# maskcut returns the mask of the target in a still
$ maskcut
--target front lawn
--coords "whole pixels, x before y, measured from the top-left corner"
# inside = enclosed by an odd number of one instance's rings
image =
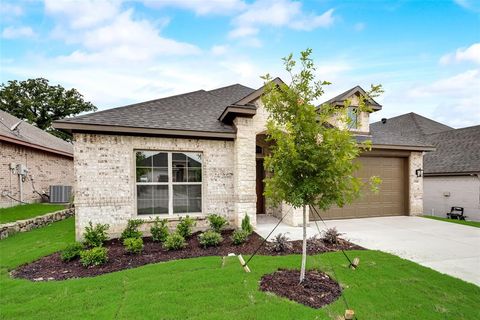
[[[22,220],[34,217],[61,210],[66,207],[63,205],[37,203],[33,204],[25,204],[7,208],[0,208],[0,224]]]
[[[296,255],[275,257],[257,256],[250,262],[251,273],[244,273],[236,258],[230,258],[222,269],[220,257],[207,257],[159,263],[91,278],[36,283],[21,279],[10,279],[8,270],[62,248],[67,244],[74,241],[74,219],[70,218],[46,227],[14,235],[0,242],[0,319],[9,319],[171,319],[333,319],[345,311],[344,301],[340,299],[323,309],[316,310],[258,290],[259,280],[263,274],[270,273],[279,268],[299,268],[300,257]],[[355,271],[349,270],[342,253],[332,253],[309,257],[308,268],[320,267],[334,276],[330,265],[333,265],[340,282],[345,288],[343,293],[359,319],[476,319],[480,302],[480,288],[392,255],[376,251],[352,251],[349,255],[361,257],[360,267]]]
[[[427,215],[421,217],[437,220],[442,221],[459,224],[475,227],[480,228],[480,222],[472,221],[468,221],[453,219],[444,218],[433,216],[425,216]]]

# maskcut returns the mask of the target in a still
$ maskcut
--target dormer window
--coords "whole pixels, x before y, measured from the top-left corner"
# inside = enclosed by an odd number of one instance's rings
[[[357,129],[358,127],[358,108],[354,107],[349,107],[347,113],[348,111],[348,120],[349,118],[348,124],[348,128],[351,129]]]

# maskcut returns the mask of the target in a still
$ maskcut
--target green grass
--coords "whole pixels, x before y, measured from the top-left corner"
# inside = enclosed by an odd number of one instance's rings
[[[0,208],[0,224],[5,223],[26,219],[42,215],[64,209],[65,207],[64,205],[44,204],[36,203],[38,204],[30,204],[18,205],[13,207],[5,208]]]
[[[316,310],[258,290],[258,282],[262,275],[274,271],[278,268],[299,268],[300,256],[268,257],[259,255],[253,259],[250,265],[252,272],[247,274],[241,268],[236,258],[230,258],[222,269],[220,257],[208,257],[159,263],[96,277],[54,282],[33,282],[9,277],[8,270],[62,248],[68,243],[74,241],[74,224],[73,217],[46,227],[15,235],[0,241],[0,319],[325,319],[334,318],[344,312],[345,308],[342,298],[324,309]],[[340,283],[345,287],[344,294],[359,319],[477,319],[480,302],[480,288],[476,286],[442,274],[389,254],[375,251],[350,252],[350,256],[359,256],[361,260],[360,268],[355,271],[349,269],[341,252],[309,257],[308,264],[310,268],[319,267],[332,274],[330,263],[334,267]]]
[[[480,228],[480,222],[472,221],[466,221],[462,220],[450,219],[433,216],[422,216],[422,217],[436,220],[448,222],[453,223],[470,226]]]

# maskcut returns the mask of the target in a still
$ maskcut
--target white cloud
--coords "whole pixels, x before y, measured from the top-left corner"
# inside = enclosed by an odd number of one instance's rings
[[[5,39],[6,39],[29,38],[35,36],[35,34],[33,30],[29,27],[15,27],[11,26],[3,29],[1,36]]]
[[[9,3],[3,0],[1,1],[0,2],[0,16],[4,19],[8,17],[12,17],[12,16],[16,17],[20,16],[24,13],[22,8],[20,6]]]
[[[438,97],[461,98],[464,96],[475,96],[480,97],[480,91],[477,89],[480,88],[480,69],[472,69],[450,77],[437,80],[429,84],[417,87],[409,91],[408,95],[414,98],[433,97]]]
[[[93,5],[96,1],[89,1],[87,5],[80,10],[91,19],[67,19],[74,11],[75,6],[70,3],[60,5],[56,3],[48,10],[57,20],[57,25],[52,33],[53,37],[64,40],[68,44],[79,46],[76,50],[69,54],[57,58],[60,62],[83,63],[120,64],[131,62],[142,62],[151,61],[158,56],[174,56],[195,55],[201,51],[197,46],[187,43],[178,41],[161,36],[160,32],[170,21],[166,18],[153,21],[145,19],[135,19],[133,9],[120,10],[119,1],[104,2],[108,12],[103,15],[97,15],[93,12],[91,17],[88,12],[99,10]]]
[[[205,1],[197,0],[160,0],[162,1],[154,0],[143,0],[143,2],[146,6],[154,8],[171,7],[175,7],[194,11],[198,15],[216,14],[227,15],[233,12],[237,12],[245,8],[246,5],[244,1],[240,0],[209,0]]]
[[[217,56],[226,54],[228,50],[228,46],[226,45],[214,45],[213,47],[212,45],[211,52],[212,54]]]
[[[117,0],[93,0],[71,1],[45,0],[45,9],[47,14],[54,16],[58,19],[60,19],[72,29],[82,29],[96,26],[115,17],[119,13],[121,5],[121,1]]]
[[[445,55],[441,57],[440,62],[442,64],[448,64],[456,62],[470,61],[480,65],[480,43],[473,43],[470,47],[466,48],[461,48],[457,49],[455,53],[450,53]]]
[[[297,30],[304,30],[309,31],[321,27],[328,27],[332,25],[335,19],[333,16],[334,9],[329,10],[320,15],[312,13],[306,13],[302,11],[302,3],[289,0],[259,0],[247,6],[244,12],[234,18],[232,22],[235,28],[228,34],[232,38],[236,38],[250,36],[258,33],[259,27],[263,26],[282,27],[286,27]]]
[[[476,12],[480,12],[480,2],[479,4],[478,0],[454,0],[455,3],[464,8],[468,10],[471,10]]]
[[[354,30],[358,32],[363,31],[365,29],[366,25],[365,23],[361,22],[357,23],[354,26]]]

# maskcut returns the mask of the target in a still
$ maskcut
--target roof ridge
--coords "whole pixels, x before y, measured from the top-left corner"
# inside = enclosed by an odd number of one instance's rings
[[[455,132],[466,130],[469,130],[474,129],[478,127],[480,128],[480,125],[473,125],[473,126],[458,128],[452,128],[452,129],[439,132],[429,134],[426,136],[430,136],[432,135],[446,133],[454,131]]]
[[[254,89],[239,83],[234,83],[236,84],[233,84],[217,88],[209,90],[207,90],[205,91],[211,93],[213,91],[219,90],[235,86],[241,86],[249,89],[256,90]]]
[[[149,100],[126,105],[107,109],[94,112],[82,115],[77,116],[72,118],[66,118],[58,120],[57,121],[57,122],[61,122],[64,120],[76,119],[85,117],[86,116],[93,114],[98,114],[106,112],[125,108],[129,108],[148,103],[150,103],[166,99],[174,98],[184,96],[195,93],[203,92],[208,93],[208,92],[203,89],[199,89],[201,90],[197,90],[189,92],[174,95],[161,98],[153,99]]]

